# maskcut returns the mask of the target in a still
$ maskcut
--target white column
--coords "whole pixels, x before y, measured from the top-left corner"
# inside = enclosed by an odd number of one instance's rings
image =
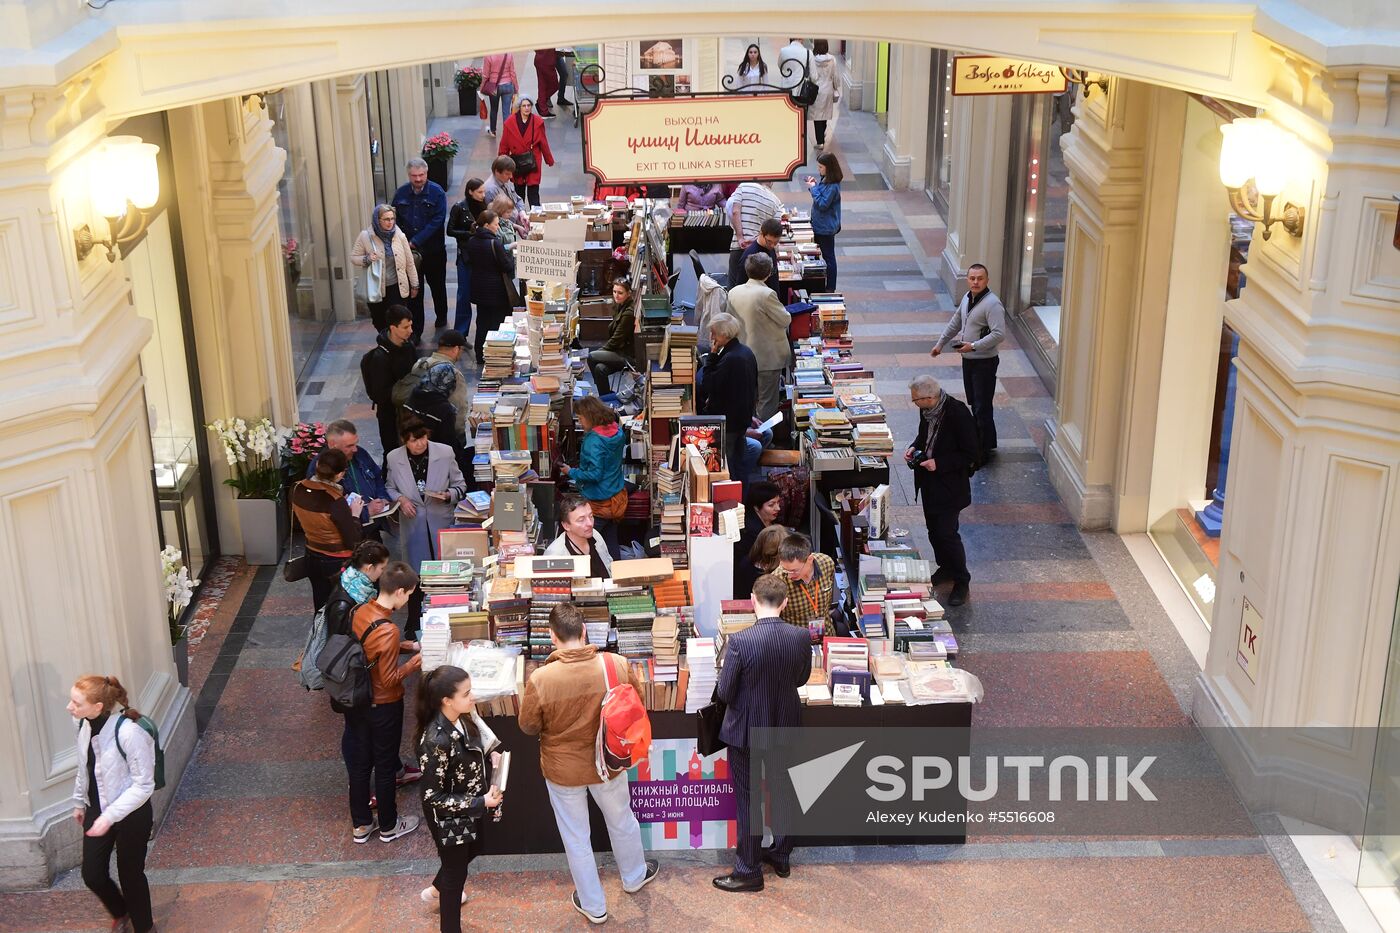
[[[315,147],[319,155],[323,196],[325,274],[328,280],[331,305],[338,320],[353,321],[356,311],[356,291],[361,277],[348,260],[355,237],[368,224],[373,202],[372,180],[369,159],[364,75],[342,77],[313,83],[311,90],[315,111]]]
[[[885,140],[882,150],[881,169],[891,188],[898,190],[922,188],[927,166],[928,87],[931,52],[929,46],[900,43],[891,45],[890,85]]]
[[[1136,268],[1143,206],[1145,138],[1151,112],[1151,88],[1138,82],[1114,81],[1107,98],[1096,92],[1082,102],[1073,130],[1064,141],[1065,161],[1070,177],[1056,416],[1046,454],[1049,475],[1072,517],[1084,528],[1109,528],[1114,518],[1114,486],[1119,464],[1125,364],[1128,356],[1131,314],[1137,281]]]
[[[846,106],[852,112],[870,108],[873,101],[873,88],[870,95],[866,95],[866,60],[874,55],[874,43],[857,40],[849,40],[846,46],[845,67],[842,74],[845,89],[844,94]]]
[[[961,97],[953,98],[950,143],[953,149],[947,227],[947,241],[939,271],[941,277],[956,298],[966,291],[965,273],[970,264],[981,263],[988,267],[994,283],[1001,274],[1006,212],[1006,200],[1010,174],[1012,101],[1010,97]]]
[[[1349,66],[1321,73],[1307,61],[1279,51],[1268,116],[1300,136],[1308,152],[1303,175],[1283,196],[1306,209],[1304,234],[1297,240],[1276,226],[1269,241],[1256,232],[1247,266],[1248,284],[1229,312],[1242,338],[1230,466],[1211,645],[1193,708],[1200,721],[1238,726],[1323,726],[1373,728],[1378,724],[1400,572],[1400,338],[1400,252],[1392,246],[1400,171],[1393,144],[1400,131],[1400,70]],[[1353,769],[1363,795],[1370,768],[1364,743],[1333,732],[1308,743],[1310,753],[1337,770]],[[1235,660],[1246,599],[1263,618],[1257,667],[1250,675]]]
[[[277,211],[277,187],[285,156],[272,142],[269,121],[256,95],[245,99],[232,98],[169,112],[184,240],[204,408],[207,418],[268,416],[278,425],[295,424],[297,410]],[[226,553],[240,553],[241,542],[234,490],[218,484],[216,498],[221,543]],[[227,478],[227,464],[215,462],[215,480]]]
[[[132,703],[159,723],[167,747],[167,772],[177,779],[194,746],[194,723],[188,690],[178,684],[170,652],[160,568],[152,454],[138,357],[152,330],[135,311],[121,260],[110,264],[104,247],[78,261],[72,231],[86,222],[102,237],[108,225],[89,210],[86,167],[94,145],[107,131],[91,70],[56,88],[0,92],[0,387],[0,557],[10,582],[8,602],[0,617],[0,694],[7,698],[0,720],[0,889],[42,886],[59,870],[76,864],[81,854],[81,832],[72,819],[71,793],[77,759],[74,726],[64,707],[74,679],[91,671],[115,675],[127,686]],[[155,801],[161,811],[173,791],[166,790]]]

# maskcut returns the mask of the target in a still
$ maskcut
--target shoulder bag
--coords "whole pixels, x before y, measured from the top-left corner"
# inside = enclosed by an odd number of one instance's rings
[[[526,152],[509,154],[515,165],[515,177],[527,176],[535,173],[539,167],[532,142],[536,133],[535,122],[536,118],[532,115],[529,125],[529,139],[526,144]]]
[[[494,96],[498,90],[498,82],[500,75],[503,70],[503,66],[498,68],[495,77],[484,77],[483,82],[480,89],[482,94],[489,96]]]
[[[806,75],[792,95],[795,102],[805,107],[810,106],[815,103],[819,93],[818,84],[812,79],[812,58],[809,51],[806,61]]]
[[[287,547],[288,557],[282,569],[282,576],[286,582],[294,583],[307,578],[309,574],[309,565],[307,551],[304,543],[300,554],[292,555],[296,527],[297,523],[295,509],[289,505],[291,515]],[[295,489],[295,483],[292,488]]]
[[[728,747],[720,735],[727,707],[718,697],[716,690],[708,704],[695,712],[697,736],[696,748],[701,755],[708,757]]]

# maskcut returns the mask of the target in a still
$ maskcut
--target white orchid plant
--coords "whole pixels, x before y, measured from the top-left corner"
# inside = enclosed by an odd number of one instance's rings
[[[288,429],[277,429],[269,419],[261,418],[250,422],[240,418],[216,420],[206,427],[220,440],[225,458],[234,475],[223,482],[238,490],[239,498],[255,498],[276,499],[280,491],[281,481],[277,460],[278,451],[290,433]]]
[[[191,577],[190,571],[183,563],[182,551],[173,546],[167,546],[160,552],[169,627],[172,645],[178,643],[182,633],[179,620],[185,608],[191,601],[194,589],[200,581]]]

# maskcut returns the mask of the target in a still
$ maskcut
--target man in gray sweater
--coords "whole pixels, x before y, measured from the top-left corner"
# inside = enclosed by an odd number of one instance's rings
[[[975,419],[983,463],[991,459],[998,445],[993,413],[993,401],[999,357],[997,348],[1005,337],[1005,310],[1001,300],[988,289],[988,272],[983,264],[972,264],[967,273],[969,289],[929,355],[936,357],[949,345],[962,355],[963,379],[966,399]]]

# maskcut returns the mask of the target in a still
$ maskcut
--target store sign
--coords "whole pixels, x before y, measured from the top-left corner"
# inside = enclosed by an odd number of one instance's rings
[[[1262,616],[1246,597],[1243,601],[1243,608],[1237,644],[1237,662],[1252,682],[1257,683],[1262,645],[1263,623]]]
[[[653,739],[647,758],[629,771],[629,785],[632,809],[641,826],[645,849],[721,849],[734,847],[736,839],[737,800],[725,750],[705,758],[698,753],[695,738]]]
[[[954,57],[952,92],[956,96],[1038,93],[1061,93],[1067,89],[1068,81],[1062,69],[1057,66],[1011,58],[975,55]]]
[[[569,243],[553,243],[546,241],[518,240],[514,248],[517,277],[527,280],[540,280],[546,283],[561,282],[572,282],[576,280],[577,255],[579,247]]]
[[[734,181],[790,178],[794,170],[806,162],[805,112],[785,94],[748,94],[688,98],[634,99],[603,99],[583,120],[584,168],[602,184],[630,184],[702,181]]]

